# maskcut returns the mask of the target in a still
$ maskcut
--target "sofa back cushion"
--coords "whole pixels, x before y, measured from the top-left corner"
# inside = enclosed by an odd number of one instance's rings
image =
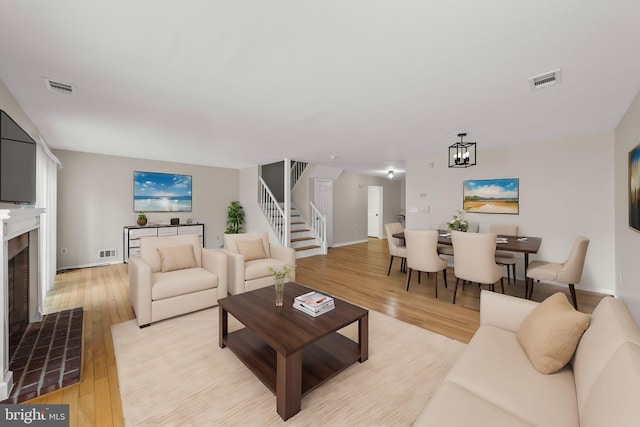
[[[224,249],[228,250],[234,253],[239,253],[237,242],[240,241],[249,241],[262,240],[265,258],[270,258],[270,250],[269,240],[267,232],[260,233],[253,233],[231,234],[224,234]]]
[[[640,406],[637,402],[637,396],[640,396],[640,330],[624,302],[610,297],[604,297],[592,314],[590,326],[581,338],[574,357],[573,364],[581,426],[610,425],[632,425],[617,420],[640,419]]]
[[[161,271],[162,273],[178,270],[193,268],[197,267],[194,255],[192,244],[186,244],[186,245],[163,247],[158,247],[157,249],[160,255],[161,261]]]
[[[142,237],[140,240],[141,258],[151,266],[152,273],[156,273],[162,271],[162,261],[158,248],[162,248],[182,246],[190,244],[193,248],[193,254],[197,267],[201,267],[201,253],[202,249],[199,235],[193,234],[157,237]]]

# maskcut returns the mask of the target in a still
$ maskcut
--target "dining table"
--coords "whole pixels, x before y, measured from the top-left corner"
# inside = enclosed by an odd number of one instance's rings
[[[496,240],[496,250],[509,251],[524,254],[525,277],[528,266],[530,254],[535,254],[538,252],[542,242],[542,238],[538,237],[522,236],[514,236],[498,234]],[[438,244],[453,246],[450,232],[446,231],[439,231]],[[392,234],[393,237],[404,240],[405,238],[404,232],[400,232]]]

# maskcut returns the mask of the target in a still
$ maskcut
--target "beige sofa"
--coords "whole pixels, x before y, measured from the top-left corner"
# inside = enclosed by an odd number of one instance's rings
[[[535,369],[516,338],[516,333],[522,321],[538,303],[495,293],[483,291],[481,295],[480,327],[457,362],[451,369],[414,424],[421,426],[519,426],[570,427],[635,426],[640,425],[640,331],[624,303],[611,297],[604,298],[592,313],[590,325],[580,340],[572,361],[555,374],[543,375]]]
[[[221,251],[202,248],[199,236],[192,234],[161,237],[144,237],[140,239],[141,256],[129,258],[129,288],[130,300],[140,327],[147,326],[153,322],[217,305],[219,299],[227,297],[227,258]],[[188,251],[188,246],[192,246],[192,251]]]
[[[280,269],[286,265],[295,266],[296,255],[294,249],[270,244],[267,232],[259,233],[225,234],[223,251],[227,256],[229,281],[228,288],[231,296],[275,284],[275,278],[268,268]],[[295,269],[287,280],[295,283]]]

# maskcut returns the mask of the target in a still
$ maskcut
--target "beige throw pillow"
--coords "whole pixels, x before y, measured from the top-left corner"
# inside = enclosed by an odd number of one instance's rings
[[[168,272],[176,270],[192,268],[198,267],[197,266],[192,244],[168,247],[161,247],[157,248],[161,259],[161,272]]]
[[[237,240],[236,242],[238,253],[244,256],[245,261],[248,261],[266,258],[266,255],[262,239],[256,240]]]
[[[517,333],[517,339],[527,354],[534,367],[543,374],[550,374],[556,372],[565,366],[571,359],[582,335],[589,325],[590,321],[590,315],[576,311],[566,298],[565,294],[558,292],[549,297],[536,307],[523,321]]]

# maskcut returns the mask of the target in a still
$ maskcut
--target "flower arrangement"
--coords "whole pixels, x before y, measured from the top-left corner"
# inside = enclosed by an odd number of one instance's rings
[[[142,225],[140,226],[146,225],[147,221],[147,218],[145,213],[144,212],[140,212],[138,215],[137,220],[138,225]]]
[[[448,229],[450,230],[454,230],[466,232],[469,227],[469,223],[464,217],[464,212],[458,209],[457,214],[454,215],[452,220],[447,223]]]
[[[287,264],[280,269],[274,269],[273,267],[269,267],[268,269],[273,275],[276,280],[283,280],[290,277],[291,274],[295,268],[295,265],[291,265]]]

